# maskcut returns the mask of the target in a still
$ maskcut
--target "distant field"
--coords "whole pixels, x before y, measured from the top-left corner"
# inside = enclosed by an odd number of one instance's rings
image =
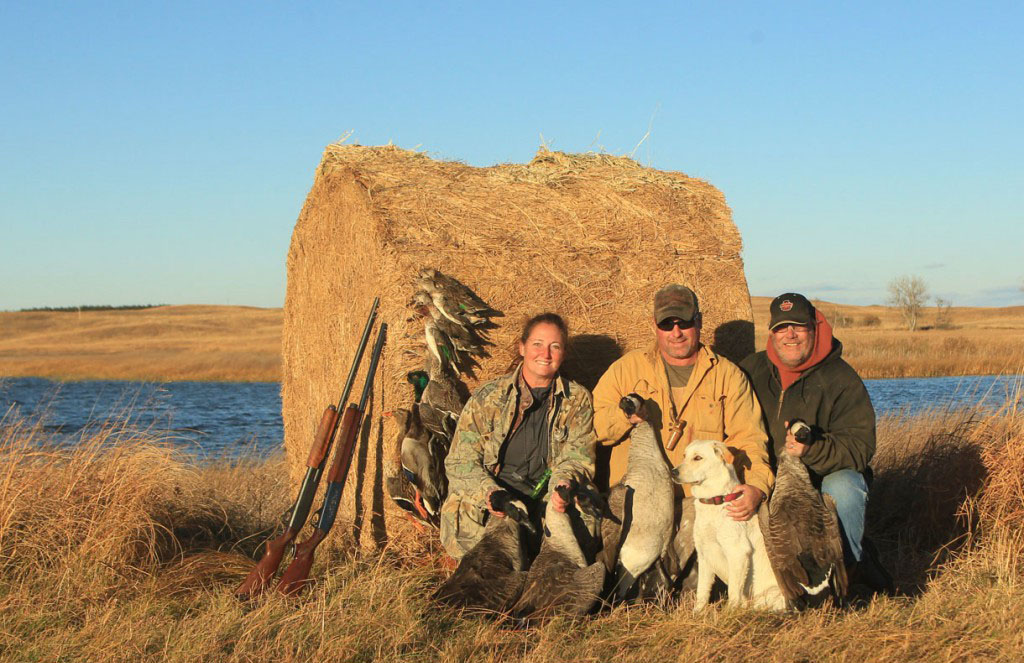
[[[165,306],[138,310],[63,312],[26,311],[0,314],[0,376],[35,376],[56,379],[124,379],[147,380],[276,381],[280,379],[282,310],[224,306]]]
[[[62,312],[33,311],[0,313],[0,376],[36,376],[57,379],[105,379],[279,381],[282,310],[223,306],[166,306],[137,310]],[[961,307],[950,309],[951,329],[902,330],[896,310],[880,306],[858,307],[819,302],[819,307],[837,326],[835,334],[844,344],[844,357],[866,377],[896,377],[1014,373],[1024,372],[1024,306],[1000,308]],[[770,297],[753,297],[757,349],[765,348]],[[932,307],[922,315],[921,325],[934,326],[936,311]]]

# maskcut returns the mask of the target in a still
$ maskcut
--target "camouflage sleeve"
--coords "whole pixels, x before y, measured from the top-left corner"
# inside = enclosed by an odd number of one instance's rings
[[[553,486],[562,481],[577,477],[593,478],[596,461],[595,457],[596,437],[594,429],[594,407],[590,393],[584,388],[574,386],[569,398],[568,427],[566,443],[562,445],[560,453],[551,462],[552,474],[549,485]]]
[[[486,498],[489,492],[499,486],[484,465],[484,451],[488,444],[493,444],[493,426],[494,418],[485,406],[482,390],[478,390],[469,400],[463,409],[454,433],[450,450],[445,460],[445,470],[449,488],[449,495],[458,496],[482,508],[486,508]]]

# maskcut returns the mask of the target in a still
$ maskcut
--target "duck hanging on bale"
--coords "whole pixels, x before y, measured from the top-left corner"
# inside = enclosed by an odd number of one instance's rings
[[[407,481],[415,487],[414,504],[418,513],[422,509],[428,515],[424,519],[437,526],[440,508],[447,491],[443,467],[444,452],[437,445],[431,432],[421,425],[417,408],[408,409],[397,408],[392,415],[399,427],[399,444],[402,472]]]
[[[465,387],[458,378],[459,373],[473,376],[477,358],[489,356],[484,346],[491,345],[479,330],[481,325],[490,326],[490,317],[501,315],[459,281],[431,268],[423,268],[415,280],[416,290],[409,304],[423,320],[425,341],[424,370],[409,371],[407,379],[414,389],[414,402],[406,409],[396,410],[396,421],[400,424],[399,453],[402,463],[402,475],[388,480],[389,493],[400,507],[409,511],[409,490],[413,491],[413,513],[425,512],[427,521],[437,526],[437,513],[447,494],[443,463],[467,396]]]

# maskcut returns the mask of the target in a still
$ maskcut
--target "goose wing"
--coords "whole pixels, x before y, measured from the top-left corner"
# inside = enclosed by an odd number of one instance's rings
[[[825,524],[825,535],[820,543],[822,549],[820,553],[822,559],[829,559],[834,567],[833,585],[832,589],[837,597],[845,597],[848,589],[848,581],[842,545],[842,537],[836,505],[834,500],[830,495],[822,494],[822,498],[826,517]]]
[[[832,578],[845,573],[838,522],[833,505],[829,507],[823,497],[810,483],[806,469],[799,460],[780,459],[776,490],[766,508],[759,509],[759,520],[767,552],[780,587],[787,599],[795,600],[806,594],[817,595],[832,583]]]
[[[609,493],[607,501],[608,511],[613,517],[606,517],[602,519],[600,528],[602,543],[602,549],[597,559],[604,562],[607,572],[613,571],[617,562],[619,550],[627,532],[628,534],[626,507],[627,497],[630,489],[627,485],[620,483],[612,487]]]

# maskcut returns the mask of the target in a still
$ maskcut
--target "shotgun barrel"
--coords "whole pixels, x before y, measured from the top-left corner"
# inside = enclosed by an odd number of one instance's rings
[[[234,595],[241,600],[246,600],[263,592],[278,568],[288,545],[294,540],[305,524],[325,467],[330,448],[337,433],[340,418],[338,414],[348,399],[377,314],[380,298],[376,297],[373,302],[345,384],[338,405],[328,405],[323,412],[307,462],[307,470],[295,501],[289,511],[288,522],[283,532],[277,537],[266,542],[264,554],[254,568],[236,590]]]
[[[296,546],[294,558],[282,575],[277,590],[287,595],[297,595],[307,585],[316,547],[325,539],[335,522],[343,490],[358,441],[362,420],[373,384],[375,374],[386,336],[387,324],[381,323],[371,358],[362,395],[358,405],[349,404],[341,418],[339,440],[328,476],[323,503],[318,512],[317,524],[312,535],[306,540]]]

